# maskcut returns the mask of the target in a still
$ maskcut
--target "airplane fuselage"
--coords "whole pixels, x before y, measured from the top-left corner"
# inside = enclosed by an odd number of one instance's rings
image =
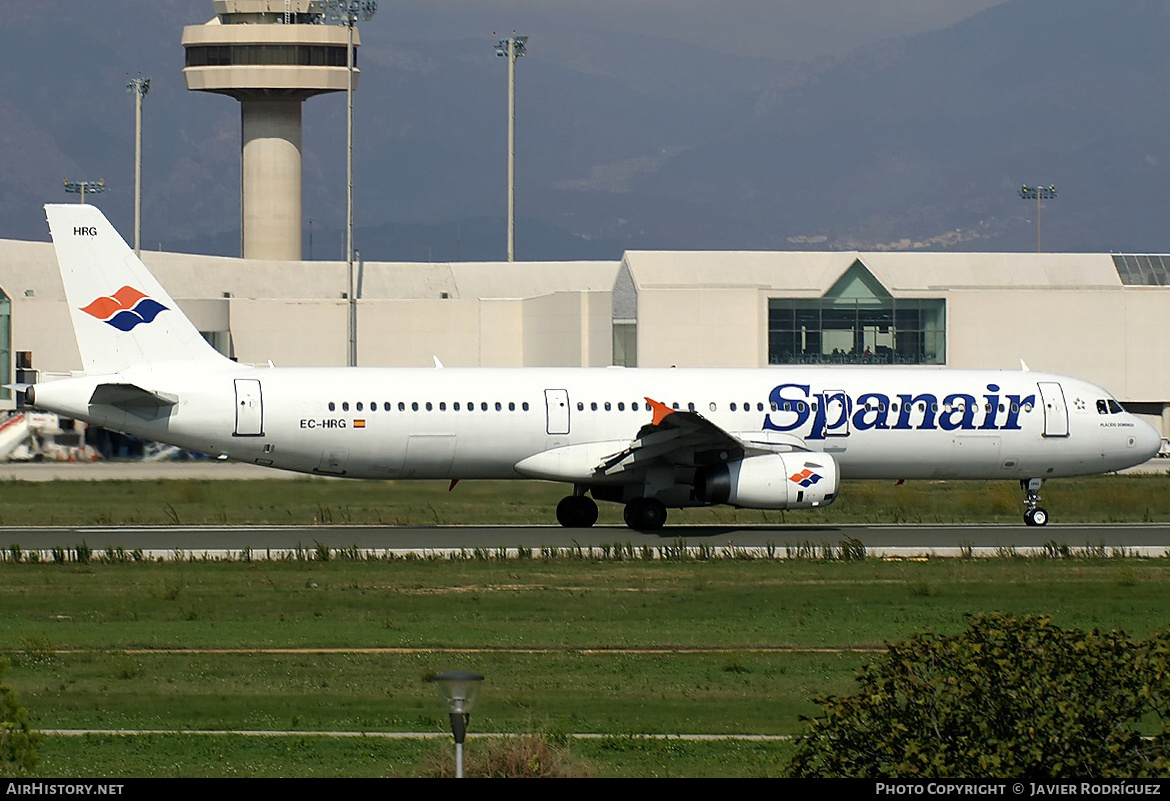
[[[234,459],[295,471],[367,478],[507,479],[532,475],[515,466],[538,454],[585,443],[613,443],[614,452],[652,418],[648,397],[676,409],[692,411],[730,433],[761,441],[799,440],[812,450],[834,455],[843,478],[1023,479],[1083,475],[1119,469],[1144,461],[1160,439],[1152,428],[1121,409],[1104,390],[1074,378],[1022,371],[961,371],[918,368],[626,369],[546,369],[252,368],[237,366],[191,376],[179,366],[154,366],[151,370],[47,382],[37,386],[37,406],[112,429]],[[118,379],[179,399],[165,414],[90,404],[95,386]],[[574,473],[540,476],[574,481]]]

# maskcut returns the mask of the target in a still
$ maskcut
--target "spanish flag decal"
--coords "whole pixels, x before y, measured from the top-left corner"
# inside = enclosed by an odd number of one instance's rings
[[[366,419],[355,419],[353,422],[353,428],[357,429],[366,428]]]

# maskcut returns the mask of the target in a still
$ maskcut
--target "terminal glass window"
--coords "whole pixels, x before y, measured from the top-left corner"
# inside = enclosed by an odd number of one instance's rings
[[[941,299],[896,299],[890,295],[859,261],[855,263],[824,297],[815,299],[769,299],[768,347],[770,364],[945,364],[945,301]]]
[[[615,322],[613,324],[613,341],[612,364],[618,366],[637,367],[637,325],[633,322]]]

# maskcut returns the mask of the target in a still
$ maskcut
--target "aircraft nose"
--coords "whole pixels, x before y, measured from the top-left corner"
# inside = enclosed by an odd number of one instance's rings
[[[1161,448],[1162,440],[1160,432],[1151,425],[1142,420],[1137,420],[1135,436],[1136,440],[1135,449],[1147,461],[1155,456]]]

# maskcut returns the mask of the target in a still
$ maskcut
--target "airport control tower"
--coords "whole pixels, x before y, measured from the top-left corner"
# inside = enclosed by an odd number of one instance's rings
[[[187,54],[184,74],[188,90],[215,92],[233,97],[241,103],[241,248],[244,259],[301,260],[302,222],[301,103],[315,94],[347,90],[347,28],[326,23],[324,4],[318,0],[213,0],[216,17],[204,25],[185,26],[181,40]]]

